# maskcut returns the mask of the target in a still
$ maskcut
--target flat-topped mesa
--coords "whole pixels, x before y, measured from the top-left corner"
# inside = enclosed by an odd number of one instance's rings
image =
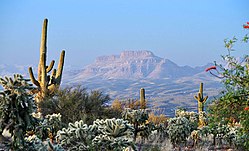
[[[142,58],[151,57],[155,57],[155,56],[151,51],[147,51],[145,50],[143,51],[125,51],[121,52],[120,57],[120,59],[124,59],[135,58]]]
[[[97,57],[95,61],[96,63],[107,62],[112,62],[117,60],[118,58],[119,60],[119,56],[115,55],[110,55],[112,56],[103,56]]]
[[[148,58],[157,57],[150,51],[124,51],[119,55],[115,55],[105,56],[101,56],[96,58],[95,63],[112,63],[116,61],[124,60],[135,59],[144,59]]]

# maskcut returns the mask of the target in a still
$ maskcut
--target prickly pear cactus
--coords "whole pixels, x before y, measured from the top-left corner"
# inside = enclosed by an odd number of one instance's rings
[[[14,149],[18,149],[22,150],[24,146],[24,135],[28,130],[33,129],[34,118],[33,118],[32,114],[35,110],[36,106],[35,106],[33,97],[28,93],[34,88],[27,82],[30,80],[25,79],[20,75],[15,73],[14,78],[9,77],[1,78],[0,79],[0,84],[3,86],[4,90],[3,92],[0,92],[1,97],[2,96],[0,104],[0,131],[2,135],[3,130],[6,129],[10,131],[11,135],[12,136],[13,136],[12,148]]]

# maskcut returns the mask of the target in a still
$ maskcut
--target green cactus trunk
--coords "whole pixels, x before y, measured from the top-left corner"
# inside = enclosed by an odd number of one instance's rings
[[[145,94],[145,90],[146,89],[142,88],[140,90],[140,107],[141,109],[145,109],[146,107]]]
[[[40,105],[39,107],[40,102],[44,100],[44,98],[52,94],[58,89],[61,82],[65,55],[65,51],[64,50],[62,51],[60,56],[60,60],[58,64],[58,70],[57,72],[55,68],[54,70],[53,67],[55,62],[56,61],[52,60],[49,66],[46,66],[47,48],[47,33],[48,19],[44,19],[44,23],[43,23],[41,39],[40,52],[40,58],[38,68],[38,74],[37,81],[35,78],[32,69],[32,67],[29,67],[29,72],[31,80],[37,87],[37,91],[34,92],[38,94],[36,96],[36,100],[38,107],[38,111],[40,111]],[[52,71],[51,75],[49,75],[47,74],[51,71]]]
[[[203,83],[200,83],[200,86],[199,91],[197,96],[194,96],[194,97],[198,102],[198,111],[199,115],[203,112],[204,112],[204,105],[206,101],[208,98],[208,96],[204,97],[203,96]],[[202,118],[200,118],[200,115],[199,118],[199,126],[205,126],[206,124],[206,122],[202,120],[204,119]]]

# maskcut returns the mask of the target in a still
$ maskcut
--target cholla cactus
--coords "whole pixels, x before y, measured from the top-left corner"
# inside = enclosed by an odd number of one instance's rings
[[[190,125],[191,131],[196,130],[198,126],[198,118],[199,118],[197,113],[195,112],[191,112],[193,111],[189,112],[181,109],[177,109],[175,112],[175,116],[178,117],[184,117],[188,119],[190,123]]]
[[[81,120],[82,121],[77,121],[73,124],[74,123],[69,123],[69,127],[68,128],[64,128],[60,131],[58,131],[57,136],[59,142],[65,147],[69,150],[87,150],[91,149],[100,150],[104,148],[104,149],[121,150],[129,146],[132,146],[135,150],[136,148],[132,140],[133,134],[133,128],[125,121],[121,119],[107,119],[105,120],[98,120],[94,121],[93,125],[88,126]]]
[[[60,142],[61,145],[70,150],[86,150],[88,149],[90,144],[91,144],[91,139],[93,139],[93,135],[92,135],[89,127],[81,120],[82,121],[77,121],[74,123],[69,123],[68,128],[64,128],[61,130],[57,132],[57,141]]]
[[[133,125],[134,131],[134,140],[135,142],[137,137],[140,133],[142,137],[148,137],[150,133],[151,132],[149,127],[148,127],[147,123],[146,123],[149,117],[148,115],[148,111],[144,109],[133,110],[129,108],[126,108],[122,114],[123,119],[127,120]]]
[[[57,144],[52,144],[49,139],[45,142],[44,142],[35,135],[30,136],[26,137],[25,138],[26,146],[25,146],[27,150],[32,150],[37,151],[35,150],[44,151],[64,151],[64,150],[61,145]]]
[[[114,119],[98,120],[94,121],[94,124],[92,125],[96,125],[99,133],[93,140],[94,147],[95,146],[101,147],[98,149],[122,150],[130,146],[134,149],[136,149],[136,147],[132,140],[133,134],[133,130],[132,126],[127,123],[129,122],[122,120],[124,119],[118,119],[112,118]]]
[[[181,143],[185,143],[187,139],[188,136],[190,135],[191,131],[190,123],[188,119],[180,116],[181,117],[177,117],[169,119],[168,126],[168,131],[169,138],[173,146],[176,147],[176,145],[180,145]]]
[[[53,141],[57,133],[57,131],[59,131],[62,127],[61,117],[60,113],[56,114],[55,113],[51,115],[46,115],[44,120],[42,124],[45,125],[46,125],[48,132],[48,136],[53,143]]]
[[[0,104],[0,132],[2,133],[4,129],[6,129],[10,131],[11,135],[13,138],[12,148],[14,148],[23,149],[24,145],[24,135],[28,130],[33,129],[34,117],[30,114],[35,111],[35,106],[34,101],[32,95],[29,94],[29,91],[34,88],[27,82],[30,80],[25,79],[20,75],[16,74],[13,79],[8,77],[4,77],[6,79],[0,78],[0,84],[4,87],[4,91],[0,93],[2,96]]]

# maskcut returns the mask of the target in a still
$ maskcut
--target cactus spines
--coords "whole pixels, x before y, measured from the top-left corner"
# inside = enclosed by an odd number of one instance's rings
[[[208,98],[208,96],[203,97],[203,83],[200,83],[200,88],[197,96],[194,96],[194,98],[198,101],[198,105],[199,121],[199,126],[204,126],[206,125],[206,121],[204,121],[203,117],[200,116],[203,114],[204,110],[204,104]]]
[[[145,109],[146,108],[145,95],[145,90],[146,89],[142,88],[140,90],[140,105],[141,109]]]
[[[64,50],[62,51],[60,56],[60,60],[58,64],[58,68],[57,72],[56,69],[53,69],[55,62],[53,59],[48,67],[46,64],[47,50],[47,33],[48,19],[44,19],[42,30],[41,40],[40,51],[40,58],[38,68],[38,76],[36,80],[35,78],[32,69],[32,67],[29,67],[29,72],[32,83],[36,85],[38,90],[38,94],[36,100],[37,101],[39,102],[43,100],[43,98],[50,94],[51,94],[57,89],[58,89],[61,82],[65,55],[65,51]],[[52,71],[51,75],[48,75],[49,71],[50,72]]]

